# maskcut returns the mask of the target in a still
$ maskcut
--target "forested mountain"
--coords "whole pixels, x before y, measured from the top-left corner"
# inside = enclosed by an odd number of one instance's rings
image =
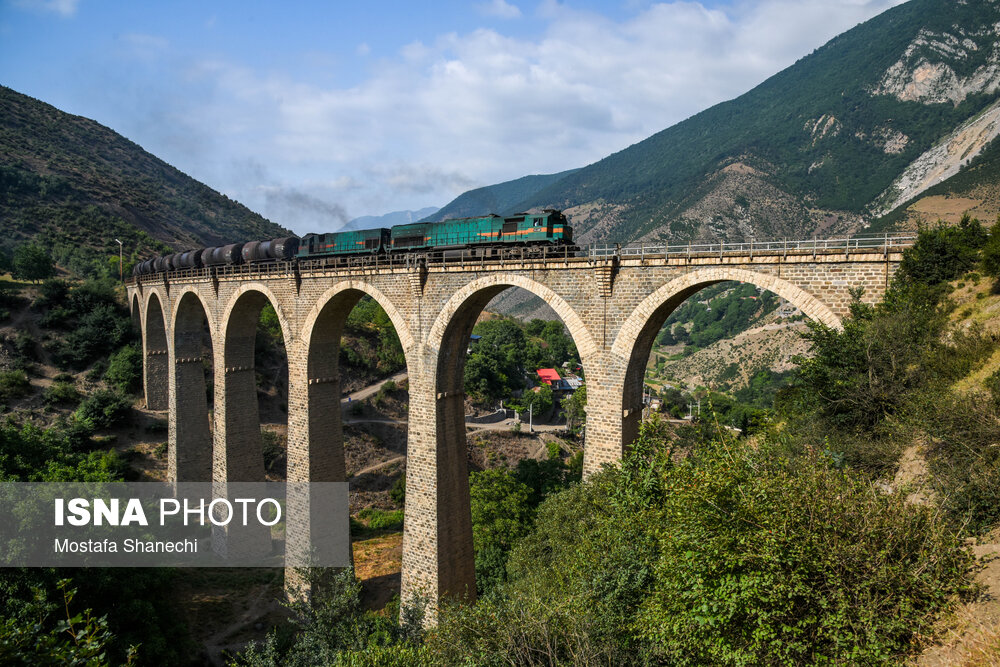
[[[998,92],[1000,88],[1000,4],[995,0],[912,0],[842,34],[738,98],[717,105],[602,160],[565,176],[500,212],[548,206],[567,210],[582,240],[658,238],[676,239],[799,236],[857,230],[930,186],[950,177],[1000,134]],[[485,207],[462,214],[486,213]]]
[[[289,233],[285,229],[186,175],[107,127],[88,119],[63,112],[46,104],[0,85],[0,227],[3,231],[0,247],[10,247],[32,237],[47,246],[62,263],[87,254],[87,248],[117,254],[116,237],[126,242],[126,252],[152,250],[164,243],[179,249],[254,238],[271,238]]]
[[[577,170],[573,169],[555,174],[543,175],[532,175],[498,184],[467,191],[435,213],[424,218],[425,221],[435,221],[495,213],[499,214],[519,212],[518,205],[522,202],[536,196],[538,192],[574,173]]]

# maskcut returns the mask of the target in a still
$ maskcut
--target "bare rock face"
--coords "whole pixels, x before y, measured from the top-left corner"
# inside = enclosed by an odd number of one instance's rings
[[[834,234],[854,231],[862,225],[860,217],[844,211],[829,211],[812,208],[808,203],[782,189],[773,178],[774,166],[746,154],[739,159],[733,159],[705,179],[678,208],[670,229],[688,231],[695,240],[715,240],[776,239],[806,235]],[[839,124],[831,115],[814,122],[817,134],[839,131]],[[640,240],[646,242],[667,242],[673,240],[662,228],[644,235]]]
[[[902,101],[914,101],[926,104],[949,103],[957,105],[971,95],[981,93],[991,94],[1000,89],[1000,50],[994,40],[1000,33],[1000,26],[996,25],[982,31],[968,32],[955,25],[953,33],[936,33],[923,29],[909,45],[902,57],[886,71],[873,94],[893,96]]]
[[[981,113],[964,123],[912,162],[881,196],[871,205],[875,215],[884,215],[934,185],[958,173],[960,169],[992,142],[1000,133],[1000,101],[996,101]]]

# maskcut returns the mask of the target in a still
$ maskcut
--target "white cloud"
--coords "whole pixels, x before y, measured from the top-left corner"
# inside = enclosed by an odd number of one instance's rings
[[[75,15],[80,0],[14,0],[14,5],[21,8],[33,11],[55,13],[65,18],[71,17]]]
[[[723,100],[737,96],[836,35],[901,0],[766,0],[739,3],[725,10],[709,9],[694,1],[654,4],[622,22],[548,1],[539,12],[546,18],[541,36],[530,41],[487,29],[441,35],[427,43],[416,42],[401,48],[397,57],[373,61],[368,77],[355,87],[336,88],[222,61],[203,63],[188,73],[184,83],[205,92],[187,96],[186,106],[175,114],[176,123],[191,125],[188,135],[213,137],[202,150],[225,152],[227,162],[193,153],[171,157],[174,163],[215,186],[239,193],[237,198],[293,229],[301,216],[292,212],[297,204],[306,212],[323,210],[326,219],[443,204],[466,189],[534,173],[550,173],[588,164]],[[268,174],[248,178],[246,170],[230,170],[231,161],[250,160],[268,164]]]
[[[484,15],[507,19],[519,18],[522,14],[520,9],[515,5],[510,4],[503,0],[491,0],[490,2],[481,4],[477,6]]]
[[[162,37],[153,35],[138,33],[131,33],[122,35],[121,40],[133,56],[149,59],[155,58],[161,55],[169,46],[169,41]]]

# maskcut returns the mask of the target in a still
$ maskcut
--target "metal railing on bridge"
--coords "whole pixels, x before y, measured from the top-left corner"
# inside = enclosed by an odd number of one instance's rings
[[[847,236],[829,239],[806,239],[756,240],[737,242],[694,242],[683,244],[667,244],[646,242],[625,244],[592,244],[585,247],[588,257],[603,258],[614,256],[623,257],[672,256],[695,256],[737,254],[755,254],[810,253],[836,251],[849,253],[853,251],[879,251],[887,253],[911,246],[918,239],[915,233]]]

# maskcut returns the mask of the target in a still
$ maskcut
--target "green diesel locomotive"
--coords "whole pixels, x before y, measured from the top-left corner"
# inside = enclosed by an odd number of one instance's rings
[[[441,222],[417,222],[387,228],[317,234],[308,234],[301,239],[297,256],[300,260],[328,256],[410,252],[440,253],[444,256],[463,254],[472,257],[497,255],[503,248],[514,246],[537,245],[572,245],[572,229],[563,213],[557,210],[546,210],[538,214],[525,213],[505,218],[497,215],[446,220]]]

